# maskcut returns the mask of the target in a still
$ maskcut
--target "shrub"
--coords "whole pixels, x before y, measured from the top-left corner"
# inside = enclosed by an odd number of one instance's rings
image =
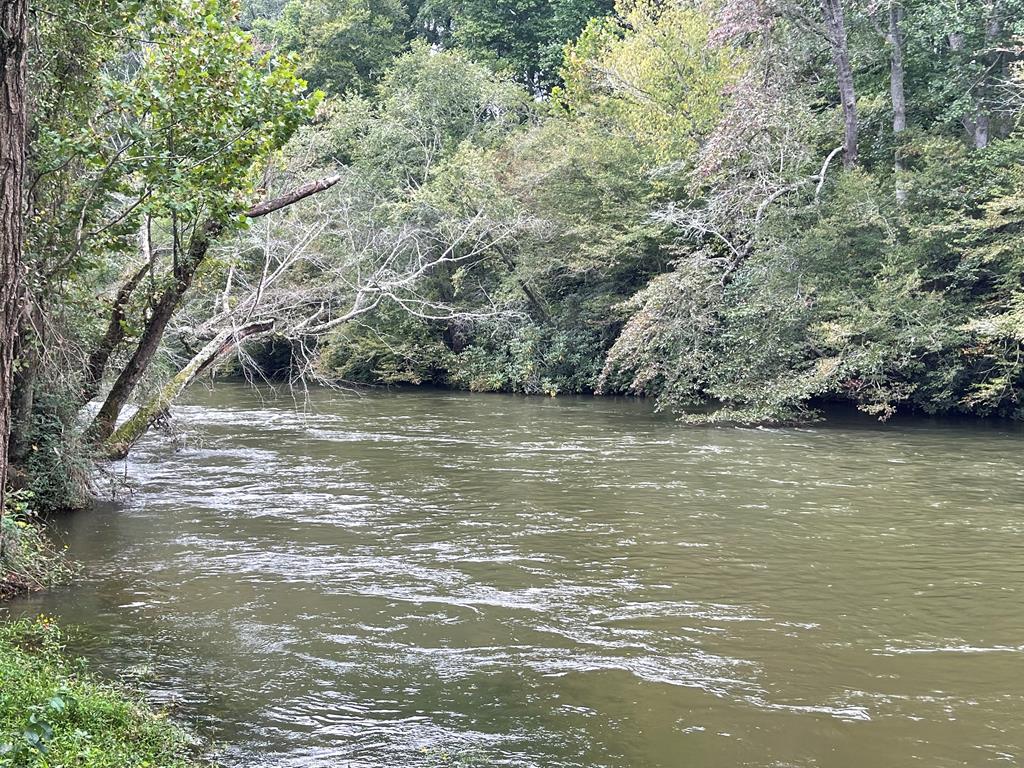
[[[0,523],[0,601],[20,593],[35,591],[64,581],[72,572],[64,554],[50,540],[37,520],[31,506],[33,497],[31,492],[23,490],[9,494],[5,513]]]
[[[452,386],[477,391],[496,391],[552,395],[593,391],[602,366],[603,350],[599,337],[585,328],[566,329],[528,324],[507,329],[497,330],[489,336],[478,334],[474,342],[459,354],[449,372],[449,382]]]
[[[91,499],[90,478],[94,468],[88,450],[83,440],[76,405],[70,397],[57,393],[44,391],[37,394],[33,408],[31,429],[28,439],[30,448],[21,468],[26,487],[31,493],[32,507],[39,512],[61,511],[86,507]]]

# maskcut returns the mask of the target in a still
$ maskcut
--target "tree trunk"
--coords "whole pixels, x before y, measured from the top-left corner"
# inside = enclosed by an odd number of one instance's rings
[[[112,305],[107,329],[100,342],[90,355],[86,367],[81,391],[79,395],[79,408],[89,403],[98,393],[110,357],[124,338],[124,323],[126,319],[126,306],[135,289],[150,269],[148,262],[127,280],[119,290]]]
[[[173,402],[188,386],[220,359],[231,351],[244,339],[273,331],[274,321],[262,321],[248,324],[238,329],[228,329],[221,332],[212,340],[177,374],[148,401],[140,406],[138,410],[104,441],[103,452],[108,458],[115,459],[124,458],[134,443],[157,421],[166,413]]]
[[[987,52],[984,63],[987,64],[987,71],[971,88],[974,104],[973,114],[965,115],[961,121],[975,149],[984,149],[989,145],[992,119],[989,110],[993,81],[1002,74],[1000,65],[1004,58],[999,49],[998,41],[1003,32],[1000,2],[992,2],[989,16],[985,20],[985,41]],[[966,35],[961,30],[948,34],[948,42],[951,52],[963,53],[966,45]]]
[[[897,204],[901,206],[905,204],[907,197],[903,176],[905,171],[903,160],[903,149],[901,145],[901,134],[906,130],[907,122],[905,87],[904,42],[901,26],[905,14],[899,0],[891,0],[889,8],[889,30],[888,35],[891,48],[891,68],[890,87],[893,110],[895,193]]]
[[[980,110],[974,123],[974,129],[973,133],[974,145],[976,149],[984,149],[988,146],[990,138],[990,118],[988,114]]]
[[[26,158],[26,71],[28,47],[27,34],[27,0],[2,0],[0,11],[0,523],[4,510],[8,464],[8,443],[10,431],[10,412],[14,362],[14,351],[20,319],[20,293],[23,241],[23,193]],[[0,553],[3,549],[2,527],[0,528]]]
[[[9,444],[9,477],[28,456],[31,446],[30,442],[36,383],[42,364],[42,350],[45,342],[42,336],[43,322],[41,310],[36,302],[26,302],[23,308],[18,338],[15,347],[15,357],[18,363],[18,369],[14,374],[11,399],[11,430]],[[11,483],[17,487],[17,480]]]
[[[837,72],[837,81],[844,122],[844,148],[843,161],[845,169],[850,169],[857,165],[858,157],[858,133],[859,129],[853,76],[842,0],[820,0],[826,28],[832,49],[832,56]]]
[[[985,62],[987,70],[978,87],[977,101],[978,105],[977,116],[974,122],[973,141],[976,149],[984,149],[989,145],[992,119],[990,112],[994,81],[1002,74],[1001,66],[1003,55],[999,50],[998,42],[1003,31],[999,2],[993,2],[990,14],[985,23],[985,35],[986,51]]]
[[[136,349],[118,376],[90,428],[90,438],[98,443],[105,443],[114,431],[119,416],[158,350],[164,334],[181,300],[191,285],[197,270],[204,261],[210,246],[223,229],[221,223],[209,222],[197,230],[191,241],[187,254],[175,267],[172,284],[159,295]]]

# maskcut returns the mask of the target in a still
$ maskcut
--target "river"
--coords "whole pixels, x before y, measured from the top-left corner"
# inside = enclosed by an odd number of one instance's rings
[[[224,748],[223,762],[239,768],[369,767],[466,764],[597,768],[820,766],[824,768],[1015,765],[1024,762],[1024,433],[1008,425],[912,419],[886,426],[849,414],[807,429],[683,427],[638,401],[581,398],[547,399],[416,390],[359,394],[313,391],[300,402],[234,385],[192,390],[176,411],[180,438],[149,437],[122,471],[135,490],[123,500],[60,522],[70,553],[84,565],[81,582],[16,605],[16,612],[44,611],[77,628],[72,648],[108,675],[140,669],[153,695]]]

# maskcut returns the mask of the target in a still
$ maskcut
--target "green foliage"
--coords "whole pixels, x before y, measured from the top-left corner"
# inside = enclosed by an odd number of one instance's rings
[[[281,146],[316,105],[316,98],[303,100],[304,85],[287,56],[257,53],[252,37],[235,26],[236,5],[230,0],[164,0],[143,5],[110,1],[71,10],[72,20],[46,15],[41,41],[55,55],[43,58],[49,66],[33,69],[34,100],[32,158],[33,179],[27,249],[30,258],[41,265],[28,277],[41,294],[66,275],[84,282],[90,271],[135,251],[140,215],[218,218],[226,222],[251,203],[252,169]],[[83,26],[97,32],[83,35]]]
[[[53,387],[42,388],[35,398],[30,431],[25,439],[29,446],[28,456],[19,470],[25,477],[28,491],[32,494],[35,508],[42,513],[84,508],[91,501],[90,484],[91,464],[89,451],[82,436],[77,417],[77,403],[65,393],[59,395]]]
[[[360,96],[348,99],[338,107],[332,126],[333,151],[345,158],[383,193],[403,195],[406,191],[417,188],[438,172],[463,143],[489,147],[530,118],[531,108],[524,92],[458,52],[433,53],[425,44],[416,44],[410,52],[400,58],[380,85],[372,102]]]
[[[311,86],[338,95],[350,92],[366,92],[386,73],[394,58],[407,48],[410,23],[406,7],[398,0],[291,0],[285,4],[279,19],[257,22],[256,27],[259,36],[298,56],[301,74]]]
[[[103,2],[83,4],[68,2],[63,13],[38,14],[35,45],[53,55],[37,57],[29,71],[29,88],[33,95],[33,111],[30,173],[32,177],[26,249],[29,260],[66,260],[72,216],[91,223],[107,201],[104,193],[116,186],[116,178],[95,171],[101,164],[88,158],[99,149],[97,140],[86,128],[100,97],[100,71],[103,63],[119,53],[116,41],[107,36],[133,22],[139,6],[133,2]],[[81,34],[83,25],[98,30],[96,35]],[[103,247],[111,246],[114,240],[107,237]]]
[[[441,31],[442,41],[449,30],[455,44],[479,60],[491,62],[498,67],[507,69],[521,82],[536,91],[546,91],[558,83],[563,48],[583,30],[590,18],[603,15],[611,10],[612,0],[435,0],[424,5],[420,12],[420,23],[428,28]]]
[[[457,354],[448,382],[454,386],[480,392],[497,391],[552,395],[593,391],[599,374],[602,345],[594,333],[579,329],[559,329],[528,324],[510,328],[501,326],[488,333],[477,333],[473,344]]]
[[[961,298],[967,318],[960,329],[969,338],[962,351],[967,365],[971,368],[970,383],[961,401],[961,407],[981,413],[1024,418],[1024,370],[1021,363],[1024,346],[1024,190],[1024,138],[995,144],[979,160],[977,171],[983,180],[986,194],[980,199],[971,200],[967,215],[962,214],[945,225],[956,227],[953,246],[961,258],[952,271],[951,287]]]
[[[609,356],[604,385],[657,396],[659,405],[696,419],[689,411],[713,404],[712,418],[743,422],[788,421],[807,417],[815,398],[842,398],[883,419],[908,406],[931,412],[959,411],[1019,415],[1022,371],[1019,365],[1022,256],[1017,234],[1022,230],[1018,141],[999,142],[984,153],[968,153],[944,142],[919,145],[905,209],[898,209],[886,188],[865,173],[844,174],[823,199],[808,208],[790,205],[771,217],[759,234],[753,253],[733,271],[694,255],[680,261],[675,272],[657,280],[631,300],[629,321]],[[960,155],[960,163],[949,164],[950,155]]]
[[[118,174],[128,186],[119,191],[134,193],[141,201],[140,210],[155,216],[230,221],[251,203],[252,173],[268,155],[283,146],[315,106],[318,98],[302,99],[306,84],[297,76],[293,60],[274,54],[258,55],[251,36],[234,25],[235,5],[229,0],[184,0],[159,6],[141,16],[131,31],[154,42],[143,51],[142,60],[131,78],[108,76],[103,86],[112,110],[107,117],[129,142],[117,151]],[[102,155],[91,162],[105,165],[116,160]]]
[[[240,17],[240,23],[243,28],[251,30],[254,26],[258,26],[262,22],[278,20],[287,0],[243,0]]]
[[[662,3],[655,0],[624,0],[616,5],[616,15],[592,20],[576,43],[567,48],[562,75],[565,85],[554,92],[557,102],[572,114],[585,115],[596,121],[609,133],[621,135],[639,143],[660,163],[680,162],[692,158],[701,139],[709,134],[720,118],[728,89],[741,72],[742,60],[733,47],[710,44],[714,18],[698,7],[682,3]]]
[[[562,107],[544,120],[535,114],[524,93],[458,53],[433,54],[422,46],[400,59],[373,99],[349,99],[331,126],[341,153],[371,186],[396,200],[391,213],[401,221],[416,222],[424,210],[464,215],[484,210],[512,233],[488,259],[450,274],[438,274],[430,285],[432,299],[472,309],[484,302],[510,313],[499,320],[470,323],[418,323],[413,335],[391,316],[369,320],[375,335],[403,360],[414,359],[409,344],[434,365],[446,367],[442,380],[463,388],[540,393],[592,391],[622,318],[613,307],[660,272],[672,259],[664,248],[674,234],[650,216],[651,206],[681,193],[699,141],[711,130],[723,104],[722,87],[734,77],[735,56],[727,49],[708,51],[708,20],[690,9],[659,11],[652,6],[621,8],[630,14],[618,27],[610,18],[591,26],[608,34],[587,33],[571,54],[566,87],[557,93]],[[342,334],[332,346],[331,369],[360,380],[393,381],[401,368],[372,350],[380,343],[362,332]],[[619,67],[632,86],[609,89],[593,74],[608,66]],[[398,376],[413,380],[439,380],[434,368]],[[635,97],[636,88],[656,92],[659,107]],[[353,363],[362,356],[373,362],[361,367]]]
[[[609,353],[600,384],[601,391],[624,391],[657,397],[661,407],[685,408],[698,406],[703,401],[706,385],[703,373],[714,364],[716,351],[713,345],[720,323],[717,310],[722,300],[721,274],[717,268],[700,258],[682,261],[675,271],[658,277],[622,306],[630,318]]]
[[[4,513],[0,520],[0,601],[21,593],[35,591],[64,582],[71,575],[72,570],[62,551],[56,548],[44,531],[35,511],[35,498],[31,491],[21,490],[8,493]]]
[[[48,618],[41,617],[34,621],[17,621],[0,625],[0,766],[15,768],[48,768],[52,766],[81,766],[85,768],[182,768],[198,765],[196,742],[182,730],[154,712],[132,694],[93,681],[62,654],[62,634]]]
[[[348,324],[327,343],[321,363],[331,375],[342,380],[359,383],[410,384],[443,384],[445,379],[445,372],[452,364],[452,354],[429,323],[413,317],[393,307],[381,311],[371,324]]]
[[[991,115],[996,127],[1011,124],[1017,112],[1016,99],[1007,99],[1006,82],[994,87],[993,79],[1001,80],[1002,63],[998,61],[998,51],[1009,53],[1019,47],[1020,36],[1024,31],[1024,3],[1019,0],[1000,0],[982,4],[934,3],[915,0],[906,4],[907,34],[908,86],[913,97],[909,102],[911,123],[933,130],[942,129],[949,135],[958,136],[963,130],[963,118],[974,119],[981,110]],[[955,46],[950,44],[950,35],[960,38]],[[992,13],[999,15],[993,24]]]

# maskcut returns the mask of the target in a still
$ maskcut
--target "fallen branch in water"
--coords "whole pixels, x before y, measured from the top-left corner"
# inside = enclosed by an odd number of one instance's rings
[[[105,441],[103,453],[110,459],[124,458],[132,447],[154,423],[164,416],[175,399],[194,381],[220,359],[233,350],[239,343],[248,338],[269,333],[274,329],[274,321],[257,321],[241,327],[222,331],[203,347],[188,364],[144,404]]]

